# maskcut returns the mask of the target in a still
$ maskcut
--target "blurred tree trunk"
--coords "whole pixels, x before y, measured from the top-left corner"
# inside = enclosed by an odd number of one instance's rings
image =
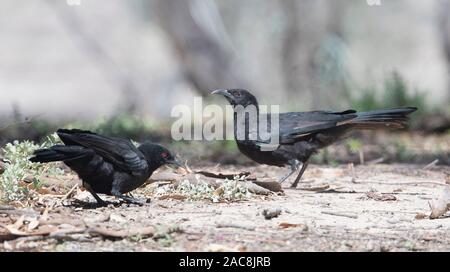
[[[324,84],[324,79],[322,73],[322,69],[323,61],[329,61],[323,53],[323,48],[329,37],[333,37],[337,40],[343,41],[342,20],[345,9],[348,4],[344,1],[340,0],[329,1],[311,0],[298,1],[296,0],[283,0],[280,2],[286,15],[287,24],[283,46],[283,54],[282,59],[284,72],[283,72],[285,84],[287,91],[293,94],[302,94],[302,99],[313,108],[318,108],[331,105],[336,100],[331,98],[341,91],[341,86],[334,81]]]
[[[304,100],[311,101],[312,107],[316,107],[317,102],[314,98],[317,96],[315,82],[317,82],[316,73],[316,67],[314,62],[314,58],[317,48],[316,34],[311,33],[307,33],[309,28],[301,24],[302,20],[307,21],[312,17],[311,11],[313,6],[316,5],[315,1],[282,0],[281,3],[286,15],[287,23],[283,45],[282,55],[282,66],[285,84],[287,92],[293,95],[301,93]],[[315,28],[314,32],[319,30]]]
[[[112,56],[108,54],[100,38],[93,35],[88,31],[88,26],[83,25],[83,20],[79,18],[76,11],[64,2],[51,1],[47,1],[50,7],[54,9],[62,25],[77,44],[93,62],[97,64],[109,82],[120,90],[122,94],[122,98],[118,109],[120,112],[135,113],[137,109],[137,103],[139,91],[131,75],[116,62]]]
[[[233,50],[214,1],[206,0],[156,0],[154,6],[161,27],[166,33],[171,41],[178,58],[185,77],[202,95],[208,95],[210,91],[218,88],[239,87],[243,84],[238,72],[232,66],[234,55]]]
[[[442,43],[442,47],[446,57],[447,63],[448,75],[449,73],[448,79],[450,79],[450,0],[441,0],[438,6],[439,18],[439,26],[441,35]],[[448,95],[447,95],[449,103],[450,103],[450,81],[448,84]]]

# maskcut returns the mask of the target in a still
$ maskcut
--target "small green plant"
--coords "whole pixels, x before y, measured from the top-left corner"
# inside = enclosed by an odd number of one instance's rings
[[[349,148],[352,153],[358,153],[363,147],[363,146],[362,142],[356,139],[348,139],[346,142],[347,147]]]
[[[137,138],[140,134],[145,133],[151,132],[154,128],[154,122],[152,122],[136,115],[126,114],[120,114],[113,117],[101,120],[100,122],[94,125],[92,129],[101,134],[121,136],[125,136],[129,138]]]
[[[405,106],[414,106],[419,108],[418,114],[425,114],[428,110],[425,93],[417,89],[411,90],[405,81],[398,72],[393,72],[384,82],[382,91],[379,91],[375,86],[370,86],[362,89],[362,90],[357,97],[354,96],[350,99],[352,106],[361,111],[368,111],[383,108],[391,108]]]
[[[214,191],[214,188],[208,184],[204,182],[201,182],[197,184],[192,183],[187,180],[185,180],[180,183],[178,187],[177,186],[173,192],[173,193],[178,194],[185,196],[189,199],[195,200],[199,200],[206,199],[211,197]]]
[[[397,160],[400,161],[408,161],[413,155],[404,143],[400,141],[395,141],[394,146],[395,144],[395,155]]]
[[[245,200],[250,198],[251,194],[246,187],[242,186],[243,185],[238,184],[239,180],[239,177],[237,177],[233,180],[227,180],[221,184],[218,190],[217,189],[211,198],[213,202],[220,202],[221,200],[234,201]]]
[[[245,200],[250,198],[252,194],[248,190],[248,189],[239,183],[241,177],[235,177],[235,180],[226,180],[220,184],[220,186],[216,189],[208,183],[200,181],[194,184],[187,180],[182,181],[177,187],[170,185],[163,186],[158,188],[156,192],[157,196],[172,195],[180,195],[185,197],[190,200],[210,200],[215,203],[219,202],[223,200],[228,201],[236,201]]]
[[[332,167],[337,167],[339,166],[339,162],[337,160],[331,159],[328,161],[328,165]]]
[[[346,144],[349,149],[351,153],[355,153],[359,155],[360,163],[360,164],[364,164],[365,158],[364,160],[363,144],[362,142],[356,139],[348,139],[346,142]]]
[[[47,148],[59,142],[59,140],[56,134],[54,134],[47,137],[45,141],[40,146],[30,141],[22,141],[24,142],[15,141],[12,143],[8,143],[2,150],[5,162],[5,171],[0,177],[1,199],[6,202],[15,201],[21,201],[26,199],[29,194],[28,187],[20,185],[20,182],[31,176],[35,188],[39,188],[41,185],[41,180],[40,180],[44,173],[49,174],[55,174],[62,170],[58,168],[37,163],[33,163],[28,160],[35,150],[43,148]]]

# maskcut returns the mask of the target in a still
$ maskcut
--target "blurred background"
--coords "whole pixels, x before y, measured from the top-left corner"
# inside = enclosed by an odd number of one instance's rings
[[[413,1],[409,0],[381,1],[381,6],[370,6],[366,0],[130,0],[50,0],[28,1],[0,0],[0,145],[15,139],[38,140],[61,126],[87,128],[103,133],[170,143],[171,107],[180,104],[191,105],[195,95],[221,103],[225,102],[207,96],[212,89],[237,87],[250,89],[263,104],[280,104],[282,111],[323,109],[338,110],[353,108],[360,110],[408,105],[421,108],[412,121],[412,132],[392,136],[369,134],[347,141],[342,149],[327,150],[316,158],[318,162],[361,161],[361,150],[371,159],[405,162],[428,162],[438,158],[440,164],[450,164],[450,0]],[[208,153],[196,151],[205,147],[200,143],[171,143],[188,158],[203,156],[222,163],[235,162],[236,156],[223,157],[225,153],[235,155],[235,145],[227,143],[209,143]]]

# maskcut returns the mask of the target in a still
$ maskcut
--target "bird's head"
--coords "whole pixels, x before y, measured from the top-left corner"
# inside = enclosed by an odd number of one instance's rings
[[[144,155],[149,164],[158,167],[165,165],[176,167],[180,167],[186,169],[186,166],[175,156],[166,148],[160,145],[151,143],[145,143],[137,147]]]
[[[245,107],[252,105],[258,107],[258,103],[256,98],[249,91],[242,89],[220,89],[212,92],[211,94],[216,94],[224,96],[229,102],[232,106],[237,106],[239,105]]]

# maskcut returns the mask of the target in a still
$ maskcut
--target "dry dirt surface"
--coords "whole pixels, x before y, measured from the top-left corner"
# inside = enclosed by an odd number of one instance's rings
[[[145,206],[127,205],[109,197],[101,196],[117,203],[106,207],[101,207],[74,199],[87,194],[77,189],[69,193],[67,198],[48,194],[41,195],[30,208],[20,208],[6,205],[0,206],[0,251],[450,251],[450,213],[431,221],[429,202],[438,197],[449,182],[450,167],[445,166],[391,165],[342,166],[334,167],[312,165],[307,171],[299,189],[289,189],[289,180],[283,186],[284,191],[267,195],[252,195],[248,200],[214,203],[209,200],[189,200],[180,196],[156,197],[153,192],[163,183],[157,182],[135,191],[132,196],[140,199],[151,198],[151,203]],[[229,166],[218,168],[224,172],[237,172],[248,171],[261,178],[282,176],[287,169],[259,166],[246,168]],[[67,182],[78,181],[72,175]]]

